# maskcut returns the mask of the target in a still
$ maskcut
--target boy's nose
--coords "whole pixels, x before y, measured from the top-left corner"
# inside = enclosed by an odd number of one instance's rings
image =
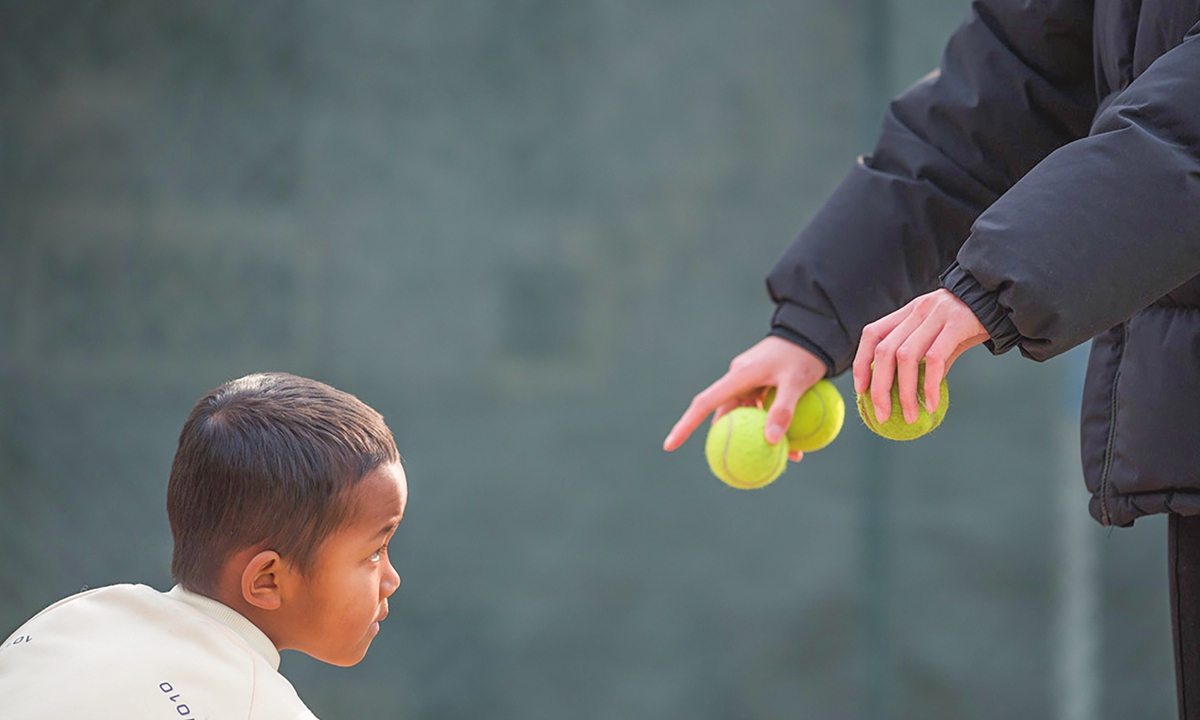
[[[401,578],[390,561],[386,563],[386,569],[385,574],[382,580],[381,588],[384,598],[391,596],[397,590],[401,583]]]

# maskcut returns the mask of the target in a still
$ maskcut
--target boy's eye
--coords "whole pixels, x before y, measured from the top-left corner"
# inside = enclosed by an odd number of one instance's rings
[[[382,555],[386,553],[388,545],[385,544],[375,551],[370,557],[371,561],[376,561],[380,559]]]

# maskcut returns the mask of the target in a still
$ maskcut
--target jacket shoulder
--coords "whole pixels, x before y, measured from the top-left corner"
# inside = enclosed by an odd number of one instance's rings
[[[149,587],[140,585],[115,585],[74,595],[50,606],[20,627],[0,649],[0,696],[6,697],[6,720],[52,717],[142,717],[169,716],[183,718],[216,717],[249,718],[255,689],[264,674],[256,664],[255,653],[215,621]],[[278,675],[260,659],[266,669]]]

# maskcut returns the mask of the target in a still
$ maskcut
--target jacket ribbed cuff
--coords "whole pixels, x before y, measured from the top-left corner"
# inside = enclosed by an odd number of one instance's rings
[[[985,344],[992,353],[998,355],[1006,352],[1018,344],[1023,339],[1011,318],[1009,312],[999,301],[997,293],[987,291],[973,276],[955,261],[940,277],[941,285],[960,299],[969,307],[991,337]]]
[[[848,341],[847,334],[835,317],[783,299],[777,299],[777,308],[771,320],[771,334],[788,340],[812,352],[826,364],[828,377],[835,377],[849,368],[855,349]]]

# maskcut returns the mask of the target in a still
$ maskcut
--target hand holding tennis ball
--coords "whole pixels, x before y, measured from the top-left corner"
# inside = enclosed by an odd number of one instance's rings
[[[804,394],[798,402],[784,440],[772,445],[766,441],[764,431],[769,407],[774,399],[774,387],[769,391],[765,401],[765,410],[754,407],[738,407],[718,419],[710,428],[705,446],[706,458],[714,475],[730,486],[741,489],[756,489],[771,483],[785,470],[789,450],[811,452],[824,448],[837,436],[844,422],[845,406],[839,391],[827,380],[821,380]]]
[[[868,427],[882,436],[897,440],[910,440],[925,434],[938,426],[945,414],[948,403],[948,391],[944,376],[960,355],[970,348],[989,339],[989,334],[969,306],[947,289],[941,288],[916,298],[896,311],[866,326],[853,363],[853,373],[860,414]],[[903,417],[905,407],[915,421],[910,425]],[[901,398],[899,377],[904,377],[905,392]],[[886,419],[880,422],[875,412],[876,408]],[[931,375],[926,379],[927,364]],[[890,408],[886,405],[890,394]]]
[[[875,418],[874,407],[869,391],[857,394],[857,404],[859,413],[867,427],[877,434],[885,438],[898,441],[904,441],[916,439],[934,430],[941,424],[949,405],[948,387],[944,377],[940,384],[939,400],[935,411],[931,413],[927,410],[924,392],[917,392],[918,416],[914,423],[908,425],[901,409],[898,380],[894,380],[891,390],[891,413],[887,420],[881,423]],[[919,364],[917,387],[923,388],[925,380],[925,362]]]

